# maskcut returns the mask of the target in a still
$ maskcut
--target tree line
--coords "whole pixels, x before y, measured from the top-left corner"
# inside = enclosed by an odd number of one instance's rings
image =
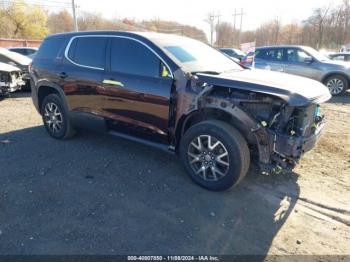
[[[239,47],[239,43],[250,42],[256,41],[257,46],[281,44],[298,44],[311,46],[319,49],[323,48],[336,49],[345,44],[350,43],[350,0],[343,0],[343,3],[334,6],[330,5],[313,10],[309,17],[300,22],[294,22],[286,24],[282,24],[281,20],[277,18],[272,19],[264,23],[255,30],[246,31],[240,32],[227,22],[221,22],[215,25],[211,24],[216,36],[215,46],[220,47]],[[5,38],[14,38],[41,39],[49,34],[73,31],[73,19],[71,14],[68,10],[64,9],[57,12],[50,12],[42,7],[28,4],[23,1],[19,1],[0,4],[0,37]],[[125,19],[118,18],[106,19],[101,14],[89,12],[79,12],[78,21],[78,27],[80,31],[95,30],[151,31],[178,34],[194,38],[209,43],[204,31],[195,27],[174,22],[157,19],[138,21],[131,19],[123,18]]]
[[[41,39],[50,34],[73,31],[73,18],[69,10],[63,9],[57,12],[50,12],[39,6],[31,5],[24,2],[16,1],[0,5],[0,37],[5,38]],[[138,21],[126,18],[122,19],[118,18],[110,19],[103,18],[102,14],[89,12],[79,12],[77,23],[80,31],[97,30],[111,30],[134,31],[151,31],[178,34],[194,38],[207,43],[206,35],[204,31],[195,27],[174,22],[157,19]]]
[[[338,50],[342,45],[350,43],[350,0],[343,0],[342,4],[334,5],[330,5],[313,10],[309,17],[298,23],[294,22],[286,24],[282,24],[281,20],[277,18],[272,19],[261,25],[255,30],[241,32],[241,36],[238,37],[239,31],[234,29],[230,23],[224,22],[216,25],[216,45],[219,47],[239,46],[238,39],[239,37],[241,43],[250,42],[255,41],[257,46],[282,44],[294,44],[311,46],[318,49],[324,48]]]

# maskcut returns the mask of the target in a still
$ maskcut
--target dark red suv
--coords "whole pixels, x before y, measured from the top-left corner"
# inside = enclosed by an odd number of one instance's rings
[[[303,154],[314,146],[320,134],[324,121],[319,112],[319,104],[331,98],[328,89],[320,83],[312,80],[273,72],[245,69],[220,52],[201,42],[184,37],[165,34],[100,31],[52,35],[45,39],[33,61],[31,69],[32,98],[49,134],[56,139],[64,139],[74,136],[77,127],[85,127],[154,146],[178,154],[188,173],[195,182],[210,190],[222,190],[227,189],[241,181],[246,174],[250,164],[250,151],[257,151],[259,156],[258,161],[263,172],[276,172],[293,168]]]

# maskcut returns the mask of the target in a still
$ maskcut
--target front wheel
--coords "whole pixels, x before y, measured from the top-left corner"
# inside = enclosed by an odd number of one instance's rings
[[[248,170],[250,162],[250,153],[246,142],[242,135],[232,126],[224,122],[216,120],[208,120],[197,124],[191,127],[184,135],[181,141],[180,150],[180,158],[185,168],[192,180],[204,188],[215,191],[226,190],[239,183],[244,177]]]
[[[324,83],[328,88],[331,94],[335,96],[343,94],[348,88],[349,83],[348,82],[346,78],[340,75],[334,75],[327,78]]]

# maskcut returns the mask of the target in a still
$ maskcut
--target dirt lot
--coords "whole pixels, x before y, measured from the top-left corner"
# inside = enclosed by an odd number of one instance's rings
[[[346,96],[335,99],[321,108],[329,120],[324,136],[315,150],[307,154],[293,175],[260,176],[253,165],[243,184],[228,192],[213,193],[194,185],[187,176],[175,157],[145,146],[115,138],[83,131],[74,139],[67,141],[56,141],[47,135],[27,93],[0,101],[0,254],[207,254],[285,254],[350,255],[350,92]]]

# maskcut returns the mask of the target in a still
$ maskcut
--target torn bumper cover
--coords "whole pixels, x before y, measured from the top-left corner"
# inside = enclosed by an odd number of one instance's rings
[[[313,149],[320,137],[324,126],[324,122],[320,124],[313,134],[307,137],[296,137],[285,135],[276,135],[274,143],[274,152],[291,159],[299,159],[301,155]]]
[[[20,89],[25,83],[21,76],[19,72],[10,72],[12,73],[4,72],[0,72],[0,95],[4,95],[9,93],[14,92]]]
[[[267,161],[260,161],[260,165],[262,172],[267,173],[277,173],[283,170],[292,170],[299,161],[303,154],[313,149],[319,140],[322,134],[325,124],[325,122],[322,117],[322,120],[316,124],[314,126],[312,133],[308,136],[292,136],[284,134],[276,133],[269,130],[270,150],[270,159]]]

